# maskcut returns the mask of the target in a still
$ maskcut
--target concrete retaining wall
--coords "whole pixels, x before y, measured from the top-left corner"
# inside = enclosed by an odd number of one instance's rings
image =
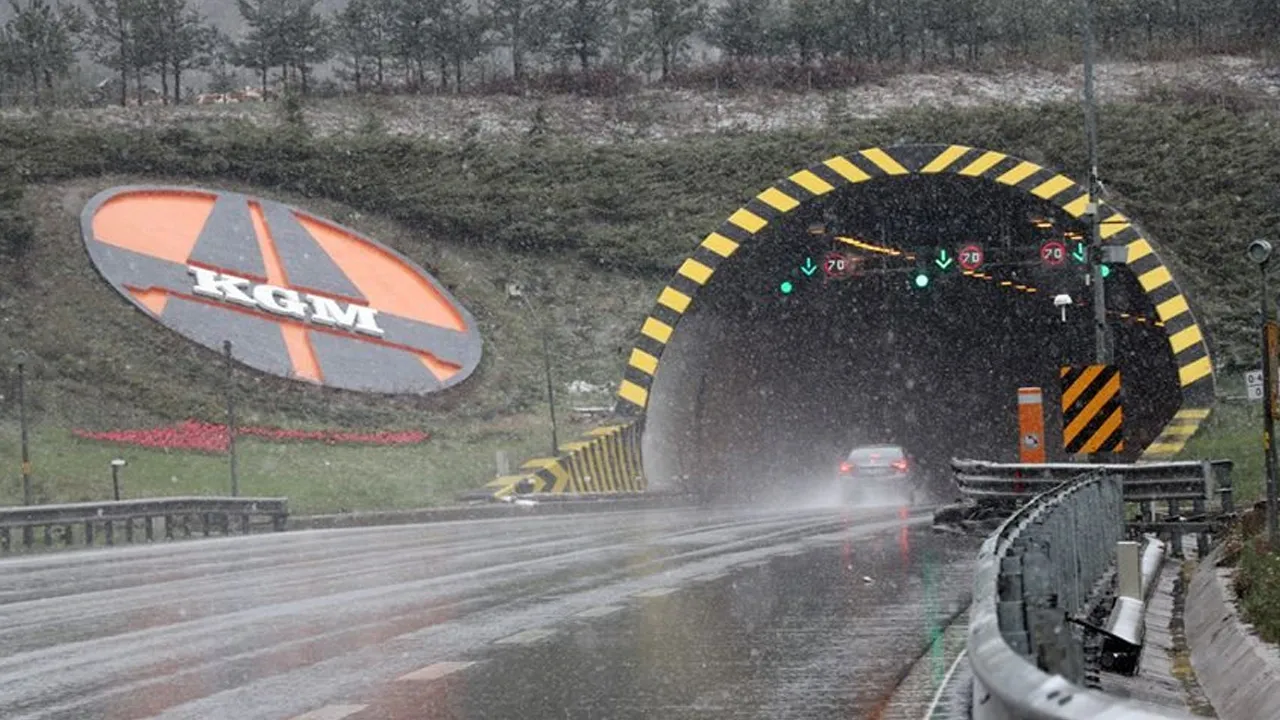
[[[1221,720],[1263,720],[1280,718],[1280,652],[1257,637],[1252,628],[1243,622],[1234,604],[1234,593],[1230,586],[1231,569],[1217,567],[1224,550],[1221,545],[1200,564],[1188,587],[1185,612],[1185,632],[1191,652],[1191,661],[1198,680]]]

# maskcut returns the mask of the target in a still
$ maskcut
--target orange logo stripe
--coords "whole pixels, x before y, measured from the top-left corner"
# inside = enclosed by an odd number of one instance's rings
[[[323,375],[308,333],[308,327],[280,322],[279,325],[295,376],[312,382],[323,383]],[[252,200],[249,204],[250,214],[266,271],[268,283],[281,287],[291,287],[261,207],[260,203]]]

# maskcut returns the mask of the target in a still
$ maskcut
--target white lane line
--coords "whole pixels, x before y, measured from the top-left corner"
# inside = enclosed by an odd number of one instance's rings
[[[474,660],[465,662],[438,662],[397,678],[398,681],[411,681],[424,682],[436,680],[465,669],[475,664]]]
[[[671,587],[659,587],[635,593],[633,597],[644,598],[654,598],[663,597],[677,592],[677,588]]]
[[[535,629],[531,629],[495,641],[496,644],[509,645],[527,645],[535,643],[547,638],[555,634],[553,630]]]
[[[698,582],[712,582],[720,580],[730,576],[731,573],[724,571],[719,571],[717,572],[713,572],[703,575],[695,576],[694,580]]]
[[[940,683],[922,720],[930,720],[936,711],[947,688],[954,674],[962,661],[966,658],[967,648],[964,648],[958,655]]]
[[[291,720],[342,720],[365,709],[368,705],[328,705],[292,718]]]
[[[588,618],[595,618],[604,617],[623,609],[621,606],[611,605],[604,605],[596,607],[577,613],[575,617]]]

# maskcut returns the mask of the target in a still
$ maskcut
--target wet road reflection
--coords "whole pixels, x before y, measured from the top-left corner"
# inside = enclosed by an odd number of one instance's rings
[[[298,718],[371,720],[385,718],[869,717],[937,633],[938,626],[965,606],[977,543],[930,534],[925,513],[914,516],[883,510],[743,513],[672,510],[302,533],[78,553],[0,562],[0,716],[7,718]]]

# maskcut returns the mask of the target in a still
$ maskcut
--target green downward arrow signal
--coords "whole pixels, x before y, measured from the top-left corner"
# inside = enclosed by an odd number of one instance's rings
[[[954,263],[954,259],[949,257],[946,249],[939,249],[938,257],[935,261],[936,265],[942,270],[946,270]]]
[[[806,258],[805,263],[800,269],[807,276],[811,276],[818,270],[818,266],[813,262],[812,258]]]
[[[1077,243],[1072,253],[1072,258],[1077,262],[1082,264],[1086,262],[1087,254],[1087,248],[1085,244],[1081,242],[1082,243]]]

